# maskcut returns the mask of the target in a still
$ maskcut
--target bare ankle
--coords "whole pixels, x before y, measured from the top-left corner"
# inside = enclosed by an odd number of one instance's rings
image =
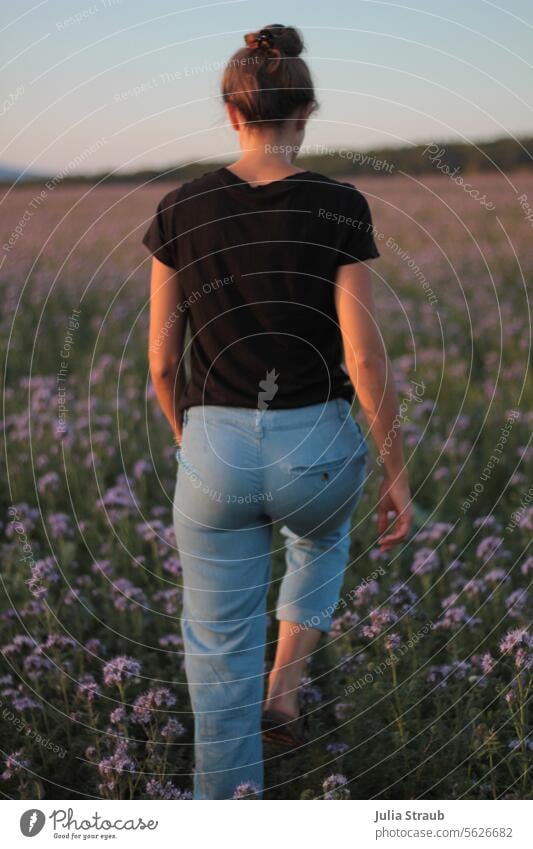
[[[287,695],[277,696],[272,697],[268,696],[265,702],[265,709],[272,710],[282,713],[292,718],[298,717],[300,712],[297,700]]]
[[[271,679],[265,705],[267,709],[280,711],[292,717],[296,717],[300,714],[298,695],[298,687],[288,682],[282,682],[278,679],[274,680]]]

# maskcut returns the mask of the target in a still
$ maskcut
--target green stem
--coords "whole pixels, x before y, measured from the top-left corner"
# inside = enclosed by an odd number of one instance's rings
[[[388,654],[392,661],[391,665],[393,688],[393,699],[396,710],[396,722],[398,726],[401,741],[403,746],[405,743],[405,731],[398,696],[396,664],[391,654]]]

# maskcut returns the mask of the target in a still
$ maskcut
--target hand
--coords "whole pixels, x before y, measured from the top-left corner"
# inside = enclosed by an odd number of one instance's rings
[[[403,542],[410,532],[412,521],[411,496],[408,482],[406,478],[400,478],[392,484],[386,476],[379,489],[378,525],[378,547],[384,552]],[[389,533],[386,532],[395,519],[395,528]],[[389,518],[390,513],[394,514],[394,518]]]
[[[175,443],[176,447],[180,448],[181,446],[182,439],[183,417],[183,413],[181,413],[175,417],[173,430]]]

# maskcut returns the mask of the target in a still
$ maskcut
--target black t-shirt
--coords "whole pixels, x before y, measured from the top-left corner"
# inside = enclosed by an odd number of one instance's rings
[[[179,400],[178,408],[209,404],[265,409],[304,407],[339,397],[352,400],[354,391],[343,365],[343,349],[334,298],[334,282],[338,265],[378,258],[369,206],[364,196],[349,183],[340,182],[309,170],[254,188],[224,167],[184,184],[163,196],[142,243],[163,263],[178,271],[179,298],[173,321],[183,315],[190,323],[190,377],[185,395]]]

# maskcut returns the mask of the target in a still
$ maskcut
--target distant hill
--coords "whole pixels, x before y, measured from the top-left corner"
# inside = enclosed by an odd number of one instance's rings
[[[12,182],[19,178],[22,173],[22,169],[13,168],[0,166],[0,182]]]
[[[522,169],[533,169],[533,136],[517,140],[506,138],[480,143],[433,142],[398,148],[380,148],[364,151],[346,148],[336,149],[323,146],[314,146],[313,152],[305,152],[305,146],[298,160],[299,166],[334,177],[345,176],[351,174],[381,176],[385,177],[403,172],[412,175],[454,173],[467,174],[500,170],[506,173]],[[148,169],[131,173],[67,176],[62,180],[64,184],[83,183],[166,182],[181,182],[218,168],[226,163],[219,161],[177,165],[164,169]],[[13,182],[22,171],[0,166],[0,183]],[[40,183],[49,178],[26,173],[23,178],[25,186],[29,183]]]
[[[24,172],[23,168],[4,166],[0,166],[0,183],[13,183],[17,178],[21,182],[43,181],[49,178],[45,175],[34,173],[36,172],[28,171]]]

